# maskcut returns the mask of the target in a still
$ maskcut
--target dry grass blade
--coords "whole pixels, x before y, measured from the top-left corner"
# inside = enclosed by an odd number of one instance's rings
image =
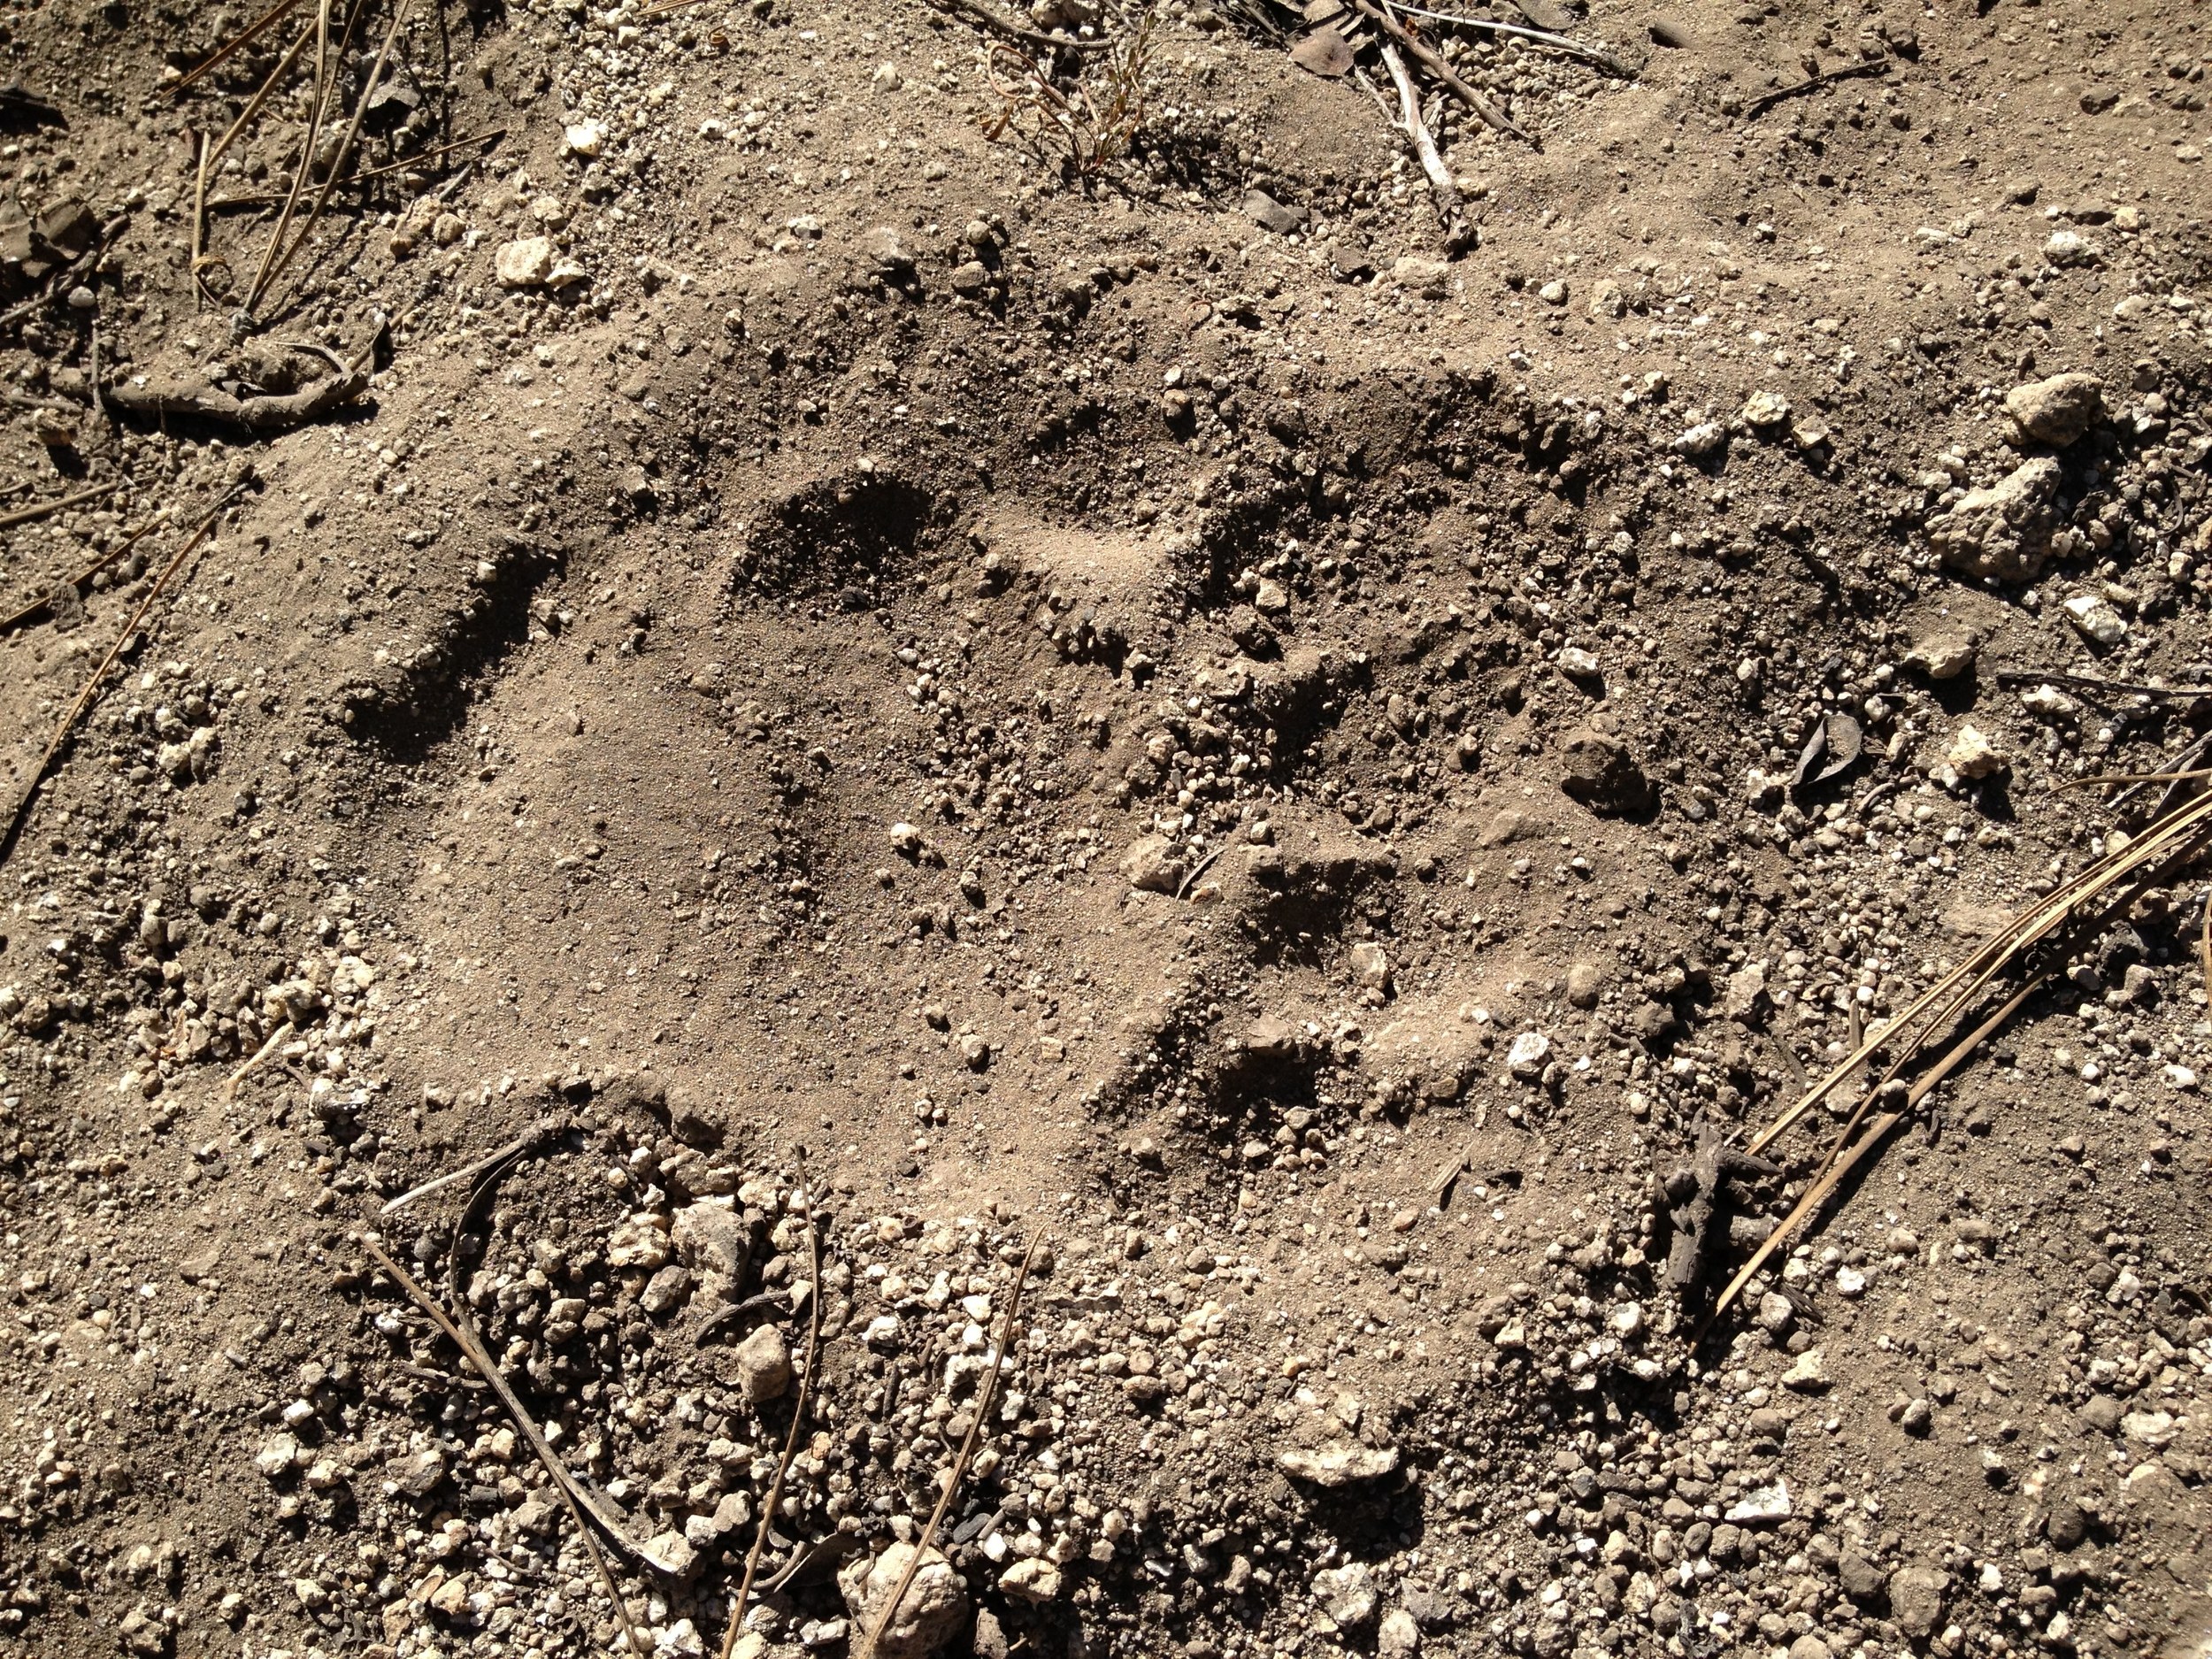
[[[2200,964],[2208,1003],[2212,1003],[2212,891],[2207,892],[2200,941]]]
[[[759,1525],[745,1565],[721,1650],[721,1659],[729,1659],[742,1624],[745,1608],[781,1500],[783,1488],[802,1432],[818,1371],[820,1333],[822,1277],[820,1233],[810,1196],[806,1206],[813,1286],[810,1297],[810,1329],[804,1364],[791,1425],[763,1507]]]
[[[457,150],[504,137],[509,129],[501,127],[442,144],[389,163],[347,175],[337,182],[342,186],[356,184],[432,162]],[[209,211],[264,206],[282,199],[273,195],[222,196],[209,203]]]
[[[206,182],[210,162],[211,139],[203,132],[200,135],[196,178],[188,267],[195,293],[196,310],[203,308],[210,297],[202,280],[204,266],[204,234],[206,214]],[[95,374],[94,382],[97,387],[99,378]]]
[[[288,185],[285,204],[256,272],[245,306],[249,314],[264,285],[269,267],[282,243],[313,162],[331,83],[331,63],[329,27],[332,0],[319,0],[315,30],[317,46],[314,80],[301,150]],[[350,15],[339,56],[350,39],[352,22]]]
[[[240,1086],[248,1076],[258,1068],[288,1040],[296,1034],[295,1026],[288,1020],[274,1029],[257,1052],[227,1078],[223,1091],[225,1100],[234,1099]]]
[[[80,719],[94,700],[104,680],[154,603],[207,535],[235,497],[235,490],[225,494],[158,575],[56,729],[53,737],[11,810],[4,829],[0,831],[0,860],[12,849],[41,786]]]
[[[159,526],[159,520],[150,520],[107,553],[68,580],[71,587],[81,588],[102,570],[126,557],[137,543]],[[39,598],[7,618],[0,620],[0,636],[12,632],[46,610],[50,603],[48,598]]]
[[[239,114],[215,145],[208,163],[210,166],[219,164],[240,134],[253,119],[267,99],[288,74],[315,33],[315,25],[310,24],[302,29]]]
[[[972,1423],[937,1502],[919,1536],[906,1567],[887,1601],[857,1659],[876,1659],[884,1636],[890,1627],[972,1463],[986,1425],[1018,1317],[1022,1294],[1043,1234],[1033,1233],[1018,1271],[999,1337]]]
[[[2049,976],[2040,974],[1999,1008],[1983,1024],[1953,1047],[1910,1090],[1903,1105],[1874,1119],[1847,1148],[1839,1146],[1792,1210],[1732,1278],[1717,1298],[1708,1323],[1717,1317],[1780,1248],[1821,1208],[1855,1167],[1910,1114],[1934,1087],[2020,1008]]]
[[[308,215],[296,235],[263,281],[258,281],[248,300],[246,310],[252,314],[267,288],[277,281],[310,236],[339,180],[365,119],[371,99],[380,80],[393,48],[411,9],[412,0],[398,0],[381,46],[365,80],[349,125]]]
[[[576,1494],[572,1479],[480,1342],[449,1317],[444,1308],[392,1258],[373,1238],[364,1237],[363,1244],[378,1263],[455,1344],[489,1386],[522,1432],[565,1502],[622,1626],[624,1641],[633,1654],[642,1655],[651,1651],[651,1645],[631,1614]]]
[[[73,495],[57,498],[0,515],[0,529],[35,521],[50,515],[105,495],[119,488],[119,481],[111,481]]]
[[[538,1131],[529,1133],[465,1165],[427,1181],[389,1201],[380,1210],[380,1215],[389,1216],[417,1199],[480,1174],[494,1166],[519,1155],[534,1142]]]
[[[1892,1042],[1925,1018],[1927,1022],[1879,1082],[1893,1079],[1922,1041],[1979,994],[2010,961],[2063,926],[2077,910],[2131,874],[2170,853],[2175,845],[2212,831],[2212,795],[2206,795],[2158,820],[2125,848],[2101,859],[2083,873],[2021,914],[1960,965],[1945,975],[1876,1035],[1855,1044],[1851,1053],[1748,1144],[1751,1152],[1762,1152],[1868,1061],[1876,1047]]]
[[[279,0],[277,4],[244,30],[173,84],[171,90],[174,93],[182,93],[212,72],[279,21],[299,4],[299,0]]]
[[[1896,1041],[1900,1052],[1886,1071],[1863,1094],[1802,1199],[1717,1298],[1712,1315],[1717,1317],[1768,1259],[1819,1206],[1850,1169],[2049,977],[2047,968],[1945,1055],[1908,1090],[1904,1103],[1868,1121],[1881,1095],[1933,1037],[1978,1002],[1998,976],[2017,964],[2027,951],[2066,928],[2099,928],[2153,884],[2169,876],[2212,840],[2212,793],[2208,793],[2161,818],[2138,837],[2017,917],[1965,963],[1947,974],[1876,1036],[1855,1042],[1853,1054],[1749,1143],[1754,1153],[1763,1150],[1830,1093],[1879,1046]],[[2206,944],[2208,985],[2212,987],[2212,944]]]

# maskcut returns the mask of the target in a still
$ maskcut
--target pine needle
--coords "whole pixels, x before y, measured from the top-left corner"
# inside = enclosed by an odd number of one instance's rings
[[[790,1428],[766,1496],[755,1538],[749,1554],[721,1649],[721,1659],[730,1659],[742,1625],[745,1609],[781,1499],[785,1481],[796,1450],[817,1375],[820,1337],[822,1285],[820,1233],[810,1195],[806,1210],[811,1263],[812,1290],[810,1298],[810,1330],[804,1364]]]
[[[1033,1233],[1017,1275],[1000,1334],[974,1417],[939,1499],[897,1583],[857,1659],[875,1659],[945,1516],[962,1485],[983,1433],[1018,1320],[1022,1294],[1043,1235]]]
[[[277,4],[260,18],[172,85],[172,93],[180,93],[189,88],[280,20],[298,4],[300,0],[278,0]]]

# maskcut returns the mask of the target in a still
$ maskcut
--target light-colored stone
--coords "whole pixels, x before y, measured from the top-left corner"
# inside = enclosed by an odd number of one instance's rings
[[[1018,1562],[1001,1577],[998,1582],[1001,1590],[1026,1601],[1041,1604],[1056,1599],[1061,1590],[1061,1575],[1056,1566],[1041,1558],[1031,1558]]]
[[[733,1350],[739,1387],[749,1403],[757,1406],[780,1398],[791,1384],[793,1374],[789,1348],[780,1332],[772,1325],[764,1325],[752,1333]]]
[[[1367,1563],[1354,1561],[1340,1568],[1325,1570],[1316,1573],[1310,1584],[1314,1599],[1340,1629],[1357,1632],[1373,1622],[1379,1603],[1373,1571]]]
[[[1955,779],[1979,780],[2003,771],[2008,764],[2007,757],[1988,735],[1971,724],[1961,726],[1947,753],[1945,765]]]
[[[610,1236],[607,1249],[608,1264],[618,1269],[656,1270],[666,1263],[671,1255],[667,1219],[656,1212],[640,1211],[619,1224]]]
[[[1340,1488],[1387,1476],[1398,1468],[1399,1455],[1395,1447],[1378,1448],[1347,1441],[1312,1450],[1291,1448],[1278,1455],[1277,1466],[1285,1473],[1325,1487]]]
[[[969,1600],[964,1584],[945,1556],[933,1548],[923,1553],[912,1579],[875,1649],[876,1659],[924,1659],[949,1640],[965,1621]],[[910,1544],[895,1541],[872,1559],[856,1560],[839,1572],[838,1582],[855,1630],[873,1632],[916,1552]]]
[[[1916,1640],[1927,1639],[1940,1626],[1948,1580],[1946,1574],[1933,1568],[1909,1565],[1893,1571],[1887,1579],[1892,1617],[1903,1632]]]
[[[674,1578],[687,1578],[697,1571],[699,1563],[698,1553],[687,1540],[681,1532],[672,1530],[656,1535],[643,1545],[642,1553],[657,1566]]]
[[[1763,434],[1778,434],[1788,426],[1793,411],[1788,399],[1781,392],[1770,388],[1763,388],[1751,394],[1741,409],[1740,417],[1747,426]]]
[[[1380,945],[1370,941],[1353,944],[1349,952],[1349,960],[1356,977],[1363,987],[1379,990],[1387,986],[1390,977],[1390,967],[1387,954]]]
[[[1793,1391],[1804,1393],[1823,1393],[1831,1386],[1831,1379],[1825,1366],[1824,1352],[1815,1347],[1800,1355],[1780,1379],[1782,1386]]]
[[[551,239],[541,235],[516,239],[499,247],[495,257],[495,277],[499,285],[511,289],[543,286],[550,281],[557,260]]]
[[[1565,992],[1571,1006],[1586,1010],[1597,1006],[1604,977],[1602,968],[1587,962],[1577,962],[1570,966],[1565,979]]]
[[[2005,410],[2012,423],[2011,439],[2016,444],[2039,443],[2056,448],[2070,444],[2096,425],[2104,416],[2104,384],[2097,376],[2077,372],[2056,375],[2015,388],[2005,398]]]
[[[1969,492],[1947,511],[1928,520],[1927,535],[1947,567],[1970,577],[2016,580],[2033,580],[2048,557],[2055,522],[2054,507],[2062,477],[2060,465],[2049,456],[2028,460],[1995,485]]]
[[[1172,895],[1176,891],[1186,868],[1180,850],[1164,836],[1154,834],[1141,837],[1129,847],[1120,863],[1121,872],[1133,887],[1139,890]]]
[[[2084,640],[2102,649],[2111,649],[2125,639],[2128,630],[2126,621],[2108,601],[2098,595],[2082,594],[2067,598],[2062,608],[2069,622]]]
[[[1933,680],[1943,681],[1956,678],[1973,665],[1978,648],[1975,634],[1962,627],[1947,627],[1933,630],[1916,641],[1905,658],[1907,665],[1919,669]]]
[[[1525,1081],[1534,1081],[1540,1079],[1549,1061],[1551,1043],[1548,1036],[1540,1031],[1529,1030],[1517,1034],[1509,1047],[1507,1058],[1507,1069],[1511,1075]]]

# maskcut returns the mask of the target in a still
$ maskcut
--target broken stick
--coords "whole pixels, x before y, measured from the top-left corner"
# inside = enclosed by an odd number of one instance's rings
[[[276,435],[306,424],[352,401],[368,388],[368,375],[357,371],[335,374],[290,394],[266,394],[241,398],[211,386],[183,390],[134,386],[126,382],[111,384],[100,390],[106,403],[122,412],[148,419],[198,420],[259,435]]]
[[[1467,83],[1438,52],[1410,33],[1390,14],[1370,0],[1351,0],[1355,9],[1378,25],[1399,46],[1433,73],[1470,109],[1494,128],[1534,144],[1535,137],[1512,120],[1501,107]]]
[[[1426,176],[1445,234],[1447,253],[1457,254],[1474,244],[1474,232],[1466,219],[1455,183],[1441,156],[1421,113],[1419,94],[1401,54],[1388,40],[1379,42],[1379,52],[1397,89],[1400,100],[1402,129],[1413,148]]]

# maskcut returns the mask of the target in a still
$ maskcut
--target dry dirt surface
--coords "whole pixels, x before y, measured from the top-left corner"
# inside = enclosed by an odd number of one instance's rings
[[[2212,725],[2205,20],[2187,1],[1532,0],[1525,12],[1609,58],[1406,14],[1511,133],[1409,65],[1441,181],[1424,176],[1372,19],[1247,0],[1162,0],[1155,11],[821,0],[315,0],[253,4],[14,0],[0,9],[0,1653],[303,1659],[714,1654],[967,1659],[2203,1655],[2212,1642],[2205,862],[2181,858],[2044,953],[2038,987],[1717,1314],[1720,1288],[1792,1209],[1886,1054],[1750,1162],[1756,1133],[2006,925],[2199,787],[2080,780],[2202,769]]]

